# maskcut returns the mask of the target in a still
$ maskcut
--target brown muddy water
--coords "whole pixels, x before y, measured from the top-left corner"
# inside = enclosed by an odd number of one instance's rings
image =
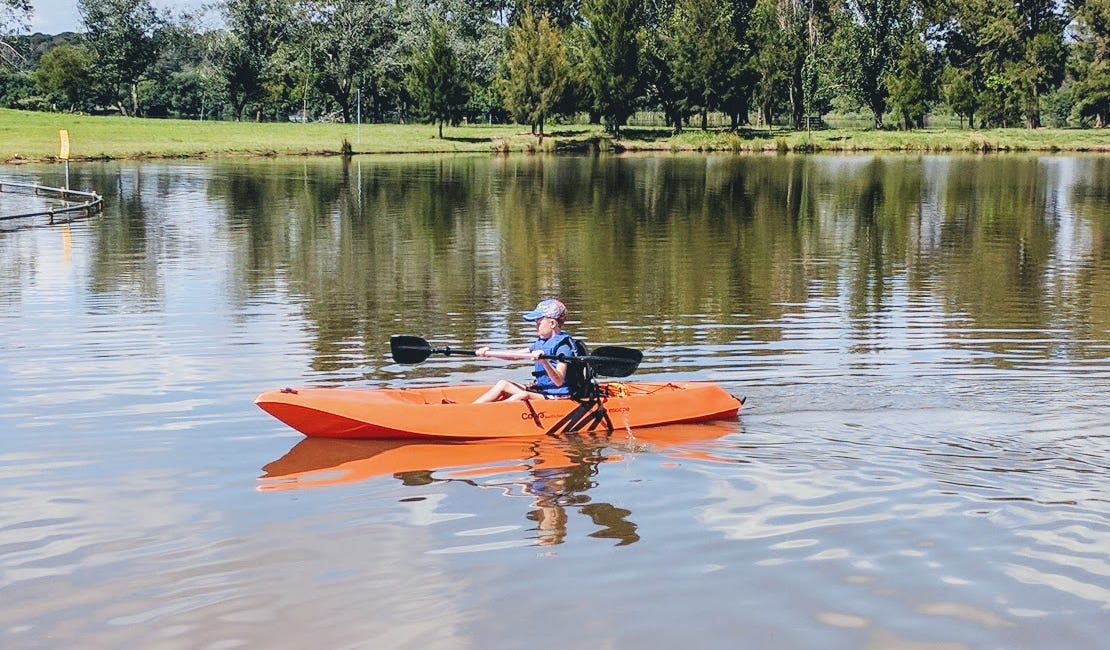
[[[1110,631],[1110,158],[1050,156],[665,156],[639,157],[403,157],[73,165],[71,184],[106,195],[104,214],[63,224],[0,223],[0,648],[675,648],[1096,648]],[[636,379],[712,379],[748,401],[737,420],[591,438],[457,445],[306,440],[251,404],[256,393],[281,386],[406,386],[528,378],[528,367],[455,356],[402,367],[387,355],[390,334],[413,334],[454,346],[524,344],[531,331],[518,315],[546,295],[559,295],[572,310],[567,328],[590,343],[636,347],[646,354]],[[61,185],[61,166],[3,168],[6,179]]]

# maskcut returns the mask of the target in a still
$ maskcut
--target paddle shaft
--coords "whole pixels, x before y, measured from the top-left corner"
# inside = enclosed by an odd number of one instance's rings
[[[456,355],[463,356],[474,356],[484,358],[489,358],[513,361],[533,360],[532,354],[528,353],[505,351],[489,350],[484,354],[479,354],[477,350],[462,349],[447,347],[433,348],[429,350],[429,354],[442,354],[446,356]],[[565,355],[545,355],[539,355],[538,359],[566,361]]]
[[[642,353],[637,350],[612,346],[603,346],[596,349],[592,354],[584,356],[552,355],[541,354],[538,358],[566,363],[588,363],[601,375],[619,377],[630,375],[636,370],[642,358]],[[424,338],[397,334],[390,339],[392,356],[398,363],[421,363],[433,354],[472,356],[478,356],[477,350],[453,348],[449,347],[433,348]],[[506,351],[489,351],[487,347],[485,357],[509,360],[531,360],[535,358],[529,353]]]
[[[476,356],[484,358],[492,358],[511,361],[523,361],[536,359],[566,361],[567,357],[564,355],[552,355],[542,354],[537,357],[533,357],[531,353],[519,352],[504,350],[491,350],[487,348],[479,348],[479,350],[486,349],[485,354],[479,354],[475,351]]]

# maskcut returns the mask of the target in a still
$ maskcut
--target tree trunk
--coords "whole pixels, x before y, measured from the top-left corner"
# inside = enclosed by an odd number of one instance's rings
[[[748,104],[751,97],[746,95],[743,101],[739,102],[737,116],[739,125],[750,125],[750,116],[748,112]]]
[[[792,109],[792,120],[794,128],[798,130],[802,129],[804,124],[805,114],[803,96],[801,88],[802,83],[800,67],[795,73],[790,89],[790,97]]]
[[[137,89],[137,82],[132,82],[130,85],[131,96],[132,106],[132,115],[137,117],[139,114],[139,105]]]
[[[1039,93],[1035,86],[1032,91],[1032,97],[1027,110],[1027,128],[1032,129],[1038,128],[1042,125],[1041,123],[1039,107]]]
[[[232,105],[234,116],[236,122],[241,122],[242,117],[242,113],[245,107],[245,98],[241,98],[236,95],[232,95],[229,99]],[[306,119],[307,117],[307,113],[305,113]]]

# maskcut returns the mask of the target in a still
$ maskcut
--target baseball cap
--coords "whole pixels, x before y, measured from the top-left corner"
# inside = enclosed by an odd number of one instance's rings
[[[534,310],[523,313],[523,319],[531,321],[536,321],[542,318],[553,318],[560,322],[565,321],[567,313],[565,305],[560,300],[553,298],[540,301]]]

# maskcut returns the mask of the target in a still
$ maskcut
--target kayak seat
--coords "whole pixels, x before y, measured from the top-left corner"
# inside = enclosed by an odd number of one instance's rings
[[[600,390],[596,380],[596,373],[592,365],[585,363],[568,363],[567,368],[566,382],[570,389],[569,398],[580,401],[593,399],[599,396]],[[575,356],[581,357],[589,355],[589,349],[581,340],[572,339],[576,349]]]

